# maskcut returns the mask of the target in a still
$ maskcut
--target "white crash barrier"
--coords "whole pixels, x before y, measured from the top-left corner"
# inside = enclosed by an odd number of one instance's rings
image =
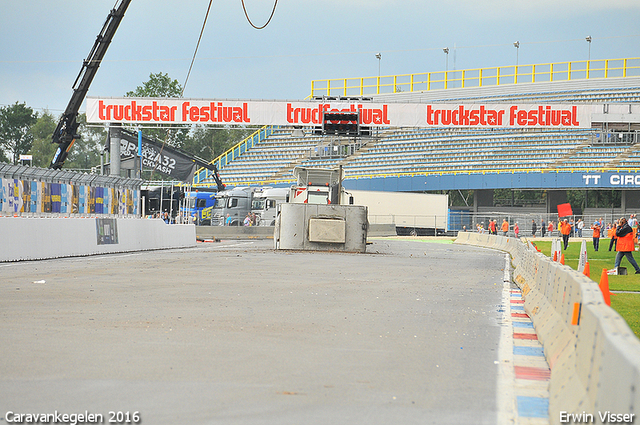
[[[167,225],[160,219],[120,218],[44,218],[0,217],[0,234],[2,238],[0,245],[0,261],[36,260],[76,256],[160,249],[192,247],[196,245],[195,225]]]
[[[511,255],[514,280],[522,290],[526,311],[531,318],[551,369],[549,409],[549,419],[552,424],[560,424],[561,412],[580,414],[585,412],[594,416],[594,423],[602,423],[600,414],[610,413],[619,415],[634,414],[636,422],[640,413],[640,342],[620,315],[604,303],[602,294],[597,284],[582,274],[545,256],[518,239],[467,232],[460,232],[455,242],[506,251]]]

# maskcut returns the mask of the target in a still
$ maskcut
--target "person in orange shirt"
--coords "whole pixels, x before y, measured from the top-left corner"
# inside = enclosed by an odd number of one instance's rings
[[[600,226],[598,221],[595,221],[591,227],[593,231],[593,244],[595,252],[597,252],[599,248],[599,241],[601,230]]]
[[[503,232],[503,236],[507,236],[509,229],[509,224],[506,218],[503,221],[501,228],[502,232]]]
[[[564,221],[559,222],[560,224],[560,233],[561,231],[564,246],[564,250],[567,250],[569,243],[569,238],[571,231],[571,225],[569,224],[567,219],[562,220]]]
[[[610,239],[609,251],[612,251],[612,249],[616,249],[617,252],[617,250],[616,246],[617,242],[616,232],[617,228],[617,222],[613,222],[612,226],[608,231],[608,235]]]
[[[633,240],[633,230],[628,224],[626,218],[621,218],[619,227],[616,230],[616,236],[618,240],[616,248],[617,253],[615,261],[614,269],[618,268],[623,257],[626,257],[629,262],[634,268],[636,274],[640,274],[640,268],[634,258],[632,253],[635,248]]]

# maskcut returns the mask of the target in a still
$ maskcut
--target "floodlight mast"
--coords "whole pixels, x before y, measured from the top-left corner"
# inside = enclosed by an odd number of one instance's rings
[[[53,169],[61,169],[74,143],[80,137],[77,133],[78,124],[77,119],[78,112],[113,37],[129,5],[132,0],[122,0],[118,6],[111,10],[98,36],[73,85],[73,94],[57,126],[51,141],[59,145],[49,167]]]

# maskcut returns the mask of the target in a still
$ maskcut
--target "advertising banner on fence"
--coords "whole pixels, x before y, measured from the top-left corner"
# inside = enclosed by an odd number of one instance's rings
[[[87,97],[87,121],[91,123],[170,124],[272,125],[322,126],[323,112],[360,112],[360,125],[375,127],[394,127],[523,128],[591,128],[592,105],[558,104],[522,104],[502,103],[466,104],[377,103],[350,101],[266,101],[181,99],[171,98],[105,98]]]

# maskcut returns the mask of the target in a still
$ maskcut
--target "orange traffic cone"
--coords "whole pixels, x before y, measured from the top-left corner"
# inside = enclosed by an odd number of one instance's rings
[[[602,292],[605,303],[609,306],[611,306],[610,295],[608,277],[607,269],[606,268],[602,270],[602,272],[601,277],[599,285],[600,289]]]
[[[560,264],[565,265],[565,258],[564,253],[561,255]]]
[[[557,251],[554,251],[553,260],[555,262],[559,261],[558,260],[557,255]]]
[[[587,261],[584,268],[583,273],[585,276],[590,277],[590,269],[589,262]]]

